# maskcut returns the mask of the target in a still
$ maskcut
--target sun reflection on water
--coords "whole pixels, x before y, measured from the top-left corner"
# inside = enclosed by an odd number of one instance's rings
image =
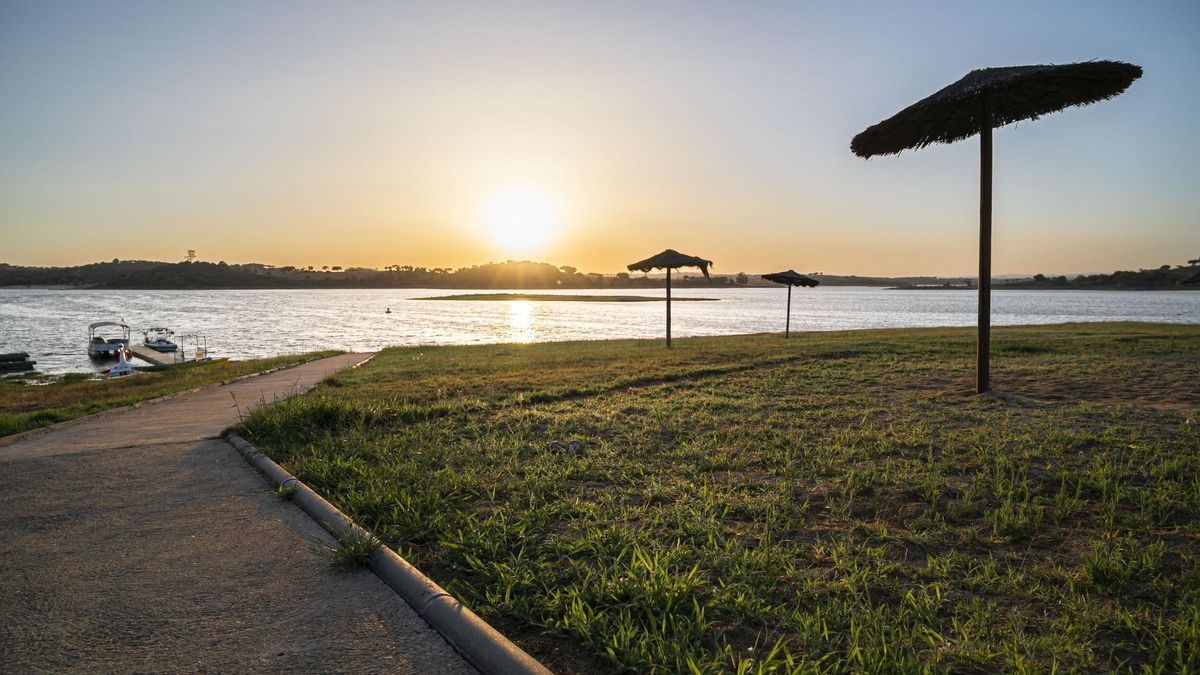
[[[535,332],[533,328],[533,302],[526,300],[515,300],[509,302],[509,321],[510,339],[517,342],[532,342],[535,338]]]

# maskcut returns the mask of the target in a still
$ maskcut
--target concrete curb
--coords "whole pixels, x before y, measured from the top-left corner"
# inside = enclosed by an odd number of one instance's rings
[[[387,546],[379,546],[370,569],[395,591],[428,623],[474,666],[485,674],[526,674],[551,675],[549,670],[497,631]],[[238,435],[229,433],[225,438],[245,459],[268,479],[271,484],[296,489],[291,499],[320,525],[338,539],[348,534],[364,541],[375,541],[373,534],[359,526],[319,495]]]
[[[262,371],[250,373],[226,380],[214,382],[204,385],[132,403],[114,407],[44,426],[5,436],[0,436],[0,448],[20,441],[66,427],[72,426],[94,418],[120,413],[127,410],[160,403],[169,400],[209,389],[216,388],[252,378],[266,375],[315,362],[322,359],[311,360],[284,366],[279,366]],[[373,352],[362,361],[355,364],[350,368],[356,368],[371,360],[379,352]]]

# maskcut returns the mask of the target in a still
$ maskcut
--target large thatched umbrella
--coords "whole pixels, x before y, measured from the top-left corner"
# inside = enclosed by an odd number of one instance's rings
[[[686,267],[698,267],[704,275],[706,279],[710,279],[708,270],[709,266],[713,265],[712,261],[698,257],[682,254],[672,249],[668,249],[658,254],[627,266],[627,270],[634,271],[649,272],[655,269],[666,269],[666,344],[669,349],[672,345],[671,338],[671,270]]]
[[[1143,73],[1140,67],[1122,62],[1092,61],[1065,65],[1040,65],[991,68],[972,71],[963,78],[855,136],[850,144],[854,154],[866,158],[882,154],[897,154],[904,150],[921,148],[936,142],[951,143],[978,134],[981,138],[979,292],[977,363],[977,392],[989,390],[990,291],[991,281],[991,212],[992,128],[1034,118],[1076,105],[1087,105],[1117,96]]]
[[[790,337],[790,313],[791,291],[793,286],[812,287],[816,287],[820,283],[816,280],[790,269],[783,272],[761,275],[763,279],[777,283],[787,285],[788,290],[787,309],[787,318],[785,324],[785,338]]]

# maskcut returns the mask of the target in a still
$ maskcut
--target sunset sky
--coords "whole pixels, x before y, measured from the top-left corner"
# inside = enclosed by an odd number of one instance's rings
[[[526,258],[609,273],[667,247],[714,259],[718,272],[796,270],[885,275],[974,273],[977,246],[978,140],[864,161],[848,151],[851,136],[978,67],[1111,59],[1141,64],[1146,74],[1118,99],[1002,129],[995,134],[995,270],[997,274],[1090,272],[1157,266],[1200,256],[1200,2],[1054,2],[1004,3],[729,2],[131,3],[0,2],[0,262],[33,265],[76,264],[114,257],[177,260],[194,248],[202,259],[316,266],[458,265]]]

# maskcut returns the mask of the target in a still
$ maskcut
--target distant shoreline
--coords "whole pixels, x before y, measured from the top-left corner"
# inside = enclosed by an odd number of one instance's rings
[[[78,285],[56,284],[16,284],[12,285],[0,285],[0,289],[44,290],[91,290],[95,287]]]
[[[1200,291],[1198,287],[1179,286],[1167,287],[1098,287],[1086,288],[1067,286],[1046,286],[998,285],[994,283],[990,291],[1062,291],[1085,292],[1109,291],[1128,292],[1165,292],[1188,291]],[[889,286],[881,290],[922,291],[943,291],[947,290],[960,291],[977,291],[978,287],[972,286]]]
[[[545,294],[509,293],[482,293],[480,294],[467,294],[410,298],[412,300],[484,301],[528,301],[551,302],[664,302],[666,296],[595,295],[567,295]],[[672,301],[719,301],[719,298],[676,297]]]
[[[0,287],[64,290],[73,289],[122,290],[391,289],[441,289],[466,293],[494,290],[500,292],[536,292],[540,291],[581,292],[591,289],[643,291],[663,288],[667,280],[661,275],[583,273],[572,267],[532,261],[509,261],[449,269],[391,265],[385,269],[326,267],[277,267],[256,263],[235,264],[200,262],[114,261],[69,267],[23,267],[0,263]],[[1188,290],[1185,282],[1200,276],[1200,261],[1196,264],[1073,276],[1037,274],[1029,277],[993,276],[993,290]],[[811,272],[821,287],[850,286],[908,289],[972,289],[975,285],[975,277],[910,276],[878,277]],[[758,273],[738,272],[734,274],[677,274],[672,280],[673,287],[722,289],[772,287]]]

